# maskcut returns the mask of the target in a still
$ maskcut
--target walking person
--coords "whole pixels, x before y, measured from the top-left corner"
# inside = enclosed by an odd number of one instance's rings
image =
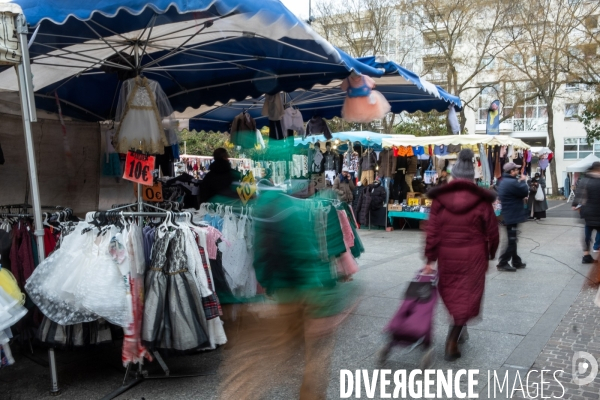
[[[524,175],[518,178],[521,166],[517,165],[510,161],[503,166],[504,174],[500,183],[497,189],[499,198],[502,206],[502,213],[506,227],[508,244],[506,249],[499,259],[499,263],[496,268],[500,271],[514,272],[518,269],[525,268],[526,265],[519,256],[517,252],[517,225],[527,220],[527,211],[525,207],[524,199],[529,195],[529,187],[526,182],[528,176]],[[512,259],[512,266],[510,263]]]
[[[590,247],[592,240],[593,231],[600,232],[600,162],[594,162],[589,170],[578,184],[574,202],[572,204],[574,210],[579,208],[581,217],[585,220],[584,254],[582,259],[582,263],[587,264],[593,263],[594,260],[590,253]]]
[[[452,169],[451,174],[453,178],[450,183],[432,189],[427,195],[433,200],[426,232],[426,240],[425,255],[428,260],[423,272],[432,273],[436,260],[439,279],[438,287],[441,297],[453,320],[446,343],[445,352],[445,360],[454,361],[461,356],[458,346],[461,335],[464,340],[466,336],[466,325],[469,320],[479,315],[485,284],[485,278],[489,261],[495,257],[499,242],[498,224],[492,205],[496,197],[492,191],[478,187],[474,182],[475,172],[473,164],[474,154],[471,149],[463,149],[459,154],[459,159]]]

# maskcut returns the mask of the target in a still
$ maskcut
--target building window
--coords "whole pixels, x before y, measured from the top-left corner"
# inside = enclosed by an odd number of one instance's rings
[[[589,145],[586,138],[564,138],[564,159],[568,159],[572,160],[577,159],[581,159],[586,157],[594,152],[595,156],[600,156],[600,141],[595,140],[593,144]]]
[[[574,119],[578,119],[579,115],[582,110],[582,106],[580,104],[576,103],[569,103],[565,104],[565,120]]]

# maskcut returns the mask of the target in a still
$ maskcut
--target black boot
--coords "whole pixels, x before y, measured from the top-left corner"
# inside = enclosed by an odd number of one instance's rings
[[[445,354],[445,360],[452,362],[461,357],[461,354],[458,347],[458,342],[463,326],[454,325],[451,330],[446,341]]]
[[[469,341],[469,335],[467,329],[467,325],[463,326],[461,333],[459,337],[458,344],[464,344],[468,339]]]

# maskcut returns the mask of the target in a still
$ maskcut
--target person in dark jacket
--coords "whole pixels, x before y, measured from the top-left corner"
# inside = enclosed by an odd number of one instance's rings
[[[234,187],[234,183],[240,181],[241,177],[239,172],[233,170],[229,161],[229,156],[227,150],[223,148],[218,148],[213,153],[214,160],[209,167],[209,171],[201,182],[200,189],[200,204],[211,201],[215,196],[219,196],[219,202],[229,202],[233,200],[239,200],[239,196]]]
[[[376,178],[373,184],[369,186],[369,192],[371,193],[371,197],[370,210],[377,210],[381,208],[385,205],[386,197],[386,192],[384,188],[381,184],[381,180],[378,178]]]
[[[473,164],[473,150],[463,149],[459,154],[459,159],[451,171],[453,179],[449,184],[433,188],[427,195],[433,200],[426,230],[425,256],[427,260],[423,273],[432,273],[436,260],[439,277],[438,289],[444,303],[453,319],[453,323],[446,342],[445,359],[452,362],[461,356],[458,346],[460,339],[466,339],[466,325],[469,320],[479,315],[485,284],[485,279],[489,261],[495,257],[499,242],[498,224],[492,205],[496,197],[494,192],[478,187],[474,182],[475,172]]]
[[[333,189],[337,194],[339,199],[344,202],[351,204],[354,198],[353,193],[355,186],[352,180],[351,176],[347,167],[344,167],[342,172],[339,176],[335,178],[333,185]]]
[[[528,177],[524,175],[518,178],[520,166],[512,162],[505,164],[503,168],[504,174],[500,183],[497,189],[499,198],[502,206],[502,214],[507,232],[508,243],[506,249],[499,259],[498,270],[503,271],[514,272],[518,269],[525,268],[526,265],[517,254],[517,224],[521,223],[527,220],[527,210],[525,207],[524,199],[529,195],[529,187],[526,182]],[[512,259],[512,265],[509,263]]]
[[[579,209],[581,217],[585,220],[585,228],[584,255],[582,259],[582,263],[586,264],[595,262],[590,253],[590,246],[592,239],[592,235],[593,231],[600,232],[600,162],[594,162],[589,170],[578,184],[575,198],[572,205],[574,210]]]

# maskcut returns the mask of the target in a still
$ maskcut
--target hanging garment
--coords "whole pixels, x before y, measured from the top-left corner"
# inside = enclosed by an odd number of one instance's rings
[[[173,110],[167,97],[158,82],[139,76],[123,82],[120,93],[115,120],[118,124],[115,140],[116,144],[115,148],[118,153],[126,153],[131,149],[139,150],[152,154],[163,154],[164,148],[178,143],[174,120],[172,118]]]
[[[106,150],[103,158],[102,169],[102,174],[105,176],[123,177],[123,171],[121,165],[120,156],[116,151],[113,145],[113,141],[115,137],[116,132],[113,128],[105,133]]]
[[[316,135],[323,134],[327,140],[332,139],[332,135],[330,130],[325,120],[319,116],[314,116],[307,122],[306,132],[306,136]]]
[[[77,288],[85,268],[101,250],[93,243],[98,231],[92,231],[82,235],[83,230],[88,226],[84,223],[79,223],[71,234],[64,238],[60,248],[53,253],[40,264],[28,280],[25,289],[32,300],[44,315],[54,322],[63,325],[69,325],[97,320],[99,316],[85,308],[77,296]],[[108,296],[113,293],[112,290],[102,299],[108,304],[112,299]]]
[[[284,131],[290,130],[295,131],[302,136],[306,136],[306,132],[304,127],[304,123],[302,115],[300,111],[289,106],[284,112],[281,123]]]
[[[33,255],[33,249],[31,239],[29,234],[30,230],[29,223],[24,220],[20,220],[13,229],[13,238],[10,255],[11,268],[19,286],[23,290],[25,287],[26,282],[33,273],[35,266]]]
[[[369,123],[376,119],[382,119],[392,108],[383,95],[377,91],[372,90],[375,86],[375,81],[371,78],[362,74],[361,76],[352,76],[346,79],[342,82],[341,89],[347,92],[342,111],[342,116],[347,122],[364,123]]]
[[[201,296],[192,276],[187,268],[188,262],[185,249],[185,239],[183,231],[179,229],[172,232],[164,232],[157,228],[157,236],[152,254],[152,266],[146,275],[145,282],[146,296],[142,336],[145,345],[151,350],[157,348],[179,352],[183,352],[203,348],[210,346]]]
[[[257,128],[255,120],[246,112],[242,112],[235,117],[232,123],[230,135],[231,134],[230,140],[234,145],[238,145],[244,148],[253,148],[256,144],[256,135],[255,133]]]
[[[448,123],[450,127],[453,134],[457,134],[460,133],[460,125],[457,116],[456,112],[453,105],[449,105],[448,119]]]
[[[396,170],[397,160],[393,155],[393,151],[389,149],[385,149],[379,153],[379,175],[382,177],[391,177]]]
[[[287,136],[287,131],[286,131],[282,128],[282,124],[281,121],[277,120],[278,121],[269,120],[269,138],[275,140],[282,140],[286,138]]]
[[[284,114],[283,100],[282,99],[281,92],[273,95],[265,94],[264,102],[262,110],[261,115],[266,116],[271,121],[280,121]]]

